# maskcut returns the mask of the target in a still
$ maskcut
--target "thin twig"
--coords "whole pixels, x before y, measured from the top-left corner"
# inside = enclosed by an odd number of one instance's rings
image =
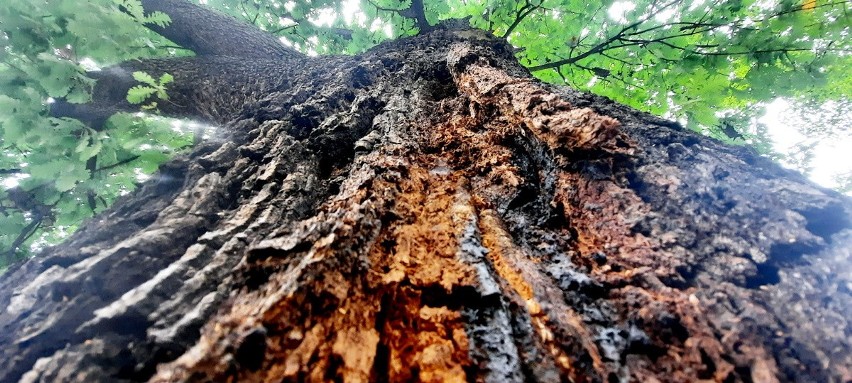
[[[42,216],[36,216],[30,224],[26,226],[16,238],[11,245],[8,251],[6,252],[7,264],[11,264],[14,260],[15,254],[17,249],[25,242],[37,231],[39,227],[42,222]]]
[[[514,30],[524,19],[524,18],[537,9],[541,6],[541,3],[534,5],[527,0],[525,0],[525,4],[517,11],[515,19],[504,34],[503,34],[502,38],[508,38]]]
[[[141,157],[139,155],[135,155],[133,156],[128,158],[117,162],[113,164],[96,169],[94,172],[99,172],[111,169],[122,165],[127,164],[136,160]]]
[[[624,27],[614,35],[599,43],[582,54],[557,61],[529,67],[530,72],[556,68],[563,65],[573,64],[590,56],[615,49],[633,46],[647,45],[657,43],[690,53],[694,54],[714,56],[743,55],[757,53],[806,51],[812,48],[793,48],[762,50],[742,52],[705,52],[698,50],[692,50],[669,43],[665,40],[695,35],[711,31],[724,26],[734,27],[740,30],[745,29],[740,25],[745,22],[740,20],[727,23],[710,23],[704,22],[709,11],[696,22],[686,22],[682,21],[667,23],[639,30],[634,29],[654,16],[661,11],[671,6],[676,2],[667,3],[656,10],[656,1],[651,7],[654,11],[637,21]],[[633,39],[629,38],[667,27],[675,26],[683,26],[678,30],[687,32],[651,39]],[[803,11],[803,6],[797,8],[773,14],[762,19],[751,21],[757,23],[765,22],[773,18],[796,12]],[[823,7],[842,4],[846,2],[833,2],[819,5],[816,7]],[[846,52],[849,50],[838,49],[831,51]],[[617,42],[625,42],[621,44],[613,44]]]

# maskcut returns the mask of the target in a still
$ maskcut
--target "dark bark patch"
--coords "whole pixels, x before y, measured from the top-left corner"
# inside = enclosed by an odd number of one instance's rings
[[[852,223],[848,214],[842,205],[838,204],[827,204],[826,206],[800,210],[797,211],[804,216],[807,221],[805,228],[812,233],[824,239],[827,243],[831,243],[831,238],[834,234],[851,227]]]
[[[235,359],[241,366],[251,371],[255,371],[261,368],[263,364],[267,346],[266,342],[267,336],[266,328],[260,327],[251,330],[242,337],[235,352]]]
[[[290,119],[291,127],[287,132],[295,138],[300,140],[308,137],[318,125],[316,118],[319,114],[309,109],[306,111],[302,111],[298,114],[296,114]]]
[[[803,262],[802,257],[807,254],[814,254],[823,246],[810,242],[794,242],[792,243],[776,243],[771,247],[768,258],[765,262],[757,263],[755,273],[746,277],[743,286],[752,289],[768,285],[774,285],[780,282],[781,277],[779,271],[784,268],[792,266],[798,262]]]
[[[360,89],[365,88],[371,85],[374,81],[373,77],[368,69],[362,66],[359,66],[352,70],[351,77],[351,85],[353,89]]]

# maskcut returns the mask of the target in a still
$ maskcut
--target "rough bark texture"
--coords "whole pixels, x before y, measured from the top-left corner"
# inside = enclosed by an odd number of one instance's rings
[[[166,165],[153,180],[89,223],[70,240],[0,276],[0,381],[341,381],[744,382],[846,382],[852,379],[850,269],[852,204],[842,196],[816,186],[745,149],[727,146],[602,98],[538,83],[514,60],[509,47],[481,32],[438,29],[421,36],[392,42],[355,57],[327,57],[284,66],[258,77],[287,79],[264,88],[264,95],[232,116],[221,137]]]

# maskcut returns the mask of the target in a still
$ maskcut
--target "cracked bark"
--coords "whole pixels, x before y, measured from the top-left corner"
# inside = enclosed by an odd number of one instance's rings
[[[87,224],[68,241],[0,276],[0,381],[428,381],[606,381],[685,382],[849,381],[852,377],[848,318],[852,317],[849,266],[852,208],[847,198],[818,187],[743,148],[730,147],[599,97],[537,83],[513,58],[510,47],[479,32],[438,29],[422,36],[388,43],[359,56],[306,59],[296,66],[286,58],[263,61],[264,73],[243,68],[188,95],[197,105],[187,113],[222,121],[224,134],[164,166],[151,181]],[[233,95],[220,91],[228,86],[245,82]],[[194,62],[217,62],[216,54]]]

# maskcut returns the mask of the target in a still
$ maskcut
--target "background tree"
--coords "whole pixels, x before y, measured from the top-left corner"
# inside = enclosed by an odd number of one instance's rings
[[[846,332],[849,307],[849,201],[753,154],[686,131],[677,124],[586,93],[537,83],[517,61],[517,54],[536,71],[582,70],[608,80],[614,70],[584,60],[600,53],[612,56],[648,33],[680,28],[657,15],[671,6],[650,4],[639,20],[660,23],[660,28],[620,25],[600,43],[586,47],[579,36],[556,61],[537,63],[515,37],[540,12],[553,17],[549,4],[489,4],[470,19],[512,39],[511,44],[487,32],[434,24],[444,13],[470,11],[458,3],[365,4],[364,23],[382,13],[394,23],[374,22],[373,32],[352,29],[321,4],[306,12],[298,3],[270,4],[270,11],[244,2],[239,13],[268,30],[293,34],[289,42],[183,0],[150,0],[95,4],[82,20],[62,5],[46,15],[41,7],[14,3],[3,8],[23,14],[5,33],[11,94],[3,99],[14,111],[8,139],[19,158],[51,158],[47,163],[20,165],[11,175],[38,168],[45,173],[21,179],[7,194],[24,226],[13,246],[65,212],[62,202],[97,210],[109,202],[93,177],[164,162],[164,155],[194,141],[180,124],[112,114],[143,109],[205,120],[217,128],[184,155],[162,164],[154,177],[120,199],[64,243],[27,262],[18,263],[0,279],[1,381],[189,380],[455,380],[691,381],[847,381],[850,376],[850,344]],[[63,36],[96,46],[104,31],[76,35],[73,30],[124,19],[126,61],[85,75],[76,68],[75,44],[55,44]],[[664,43],[686,55],[747,56],[718,46],[663,36],[644,41],[646,47]],[[291,47],[312,53],[385,38],[380,34],[420,36],[389,42],[359,55],[309,58]],[[809,3],[768,14],[767,20],[827,8]],[[165,46],[162,58],[139,58],[142,50]],[[718,129],[727,136],[742,134],[728,121]],[[39,89],[56,99],[43,103]],[[610,40],[626,46],[607,48]]]

